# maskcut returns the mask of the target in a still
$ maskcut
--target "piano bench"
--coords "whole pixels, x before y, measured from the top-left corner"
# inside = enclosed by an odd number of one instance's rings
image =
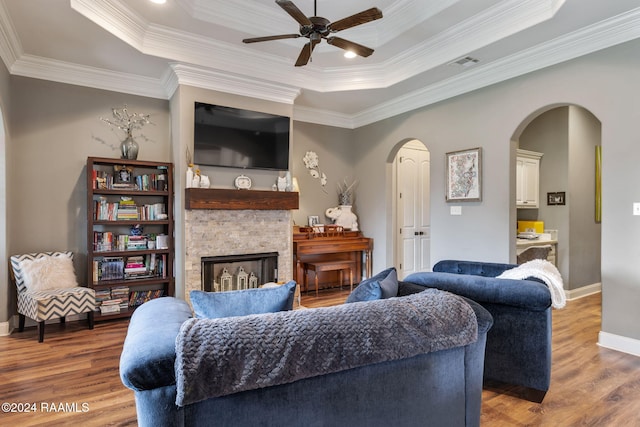
[[[339,271],[340,275],[340,286],[342,287],[343,280],[342,275],[343,271],[349,269],[349,280],[351,292],[353,289],[353,277],[356,266],[356,262],[351,260],[337,260],[333,261],[306,262],[303,267],[304,271],[305,289],[308,289],[308,270],[314,271],[315,277],[315,288],[316,296],[318,296],[318,275],[320,272],[333,271]]]

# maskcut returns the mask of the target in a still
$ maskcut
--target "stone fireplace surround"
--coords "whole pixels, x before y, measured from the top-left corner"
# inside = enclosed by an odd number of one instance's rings
[[[293,276],[293,243],[292,232],[293,218],[291,209],[297,209],[298,205],[297,193],[295,193],[295,203],[281,202],[282,197],[291,199],[293,195],[284,195],[277,192],[243,190],[187,189],[185,218],[185,295],[187,299],[191,290],[202,290],[202,278],[201,257],[222,256],[272,252],[278,252],[278,278],[280,282],[291,280]],[[250,201],[246,203],[223,202],[228,196],[237,198],[239,194]],[[264,200],[276,198],[275,204]]]

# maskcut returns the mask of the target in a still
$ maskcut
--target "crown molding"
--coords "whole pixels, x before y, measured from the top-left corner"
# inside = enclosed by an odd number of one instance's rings
[[[372,79],[377,78],[376,87],[384,87],[388,81],[383,77],[387,68],[383,65],[357,67],[346,71],[342,68],[324,70],[311,66],[292,74],[290,64],[286,64],[285,83],[282,78],[269,82],[274,74],[283,73],[284,68],[273,65],[271,57],[258,53],[251,56],[252,68],[260,70],[264,78],[258,79],[243,73],[236,73],[180,63],[171,64],[160,79],[90,67],[23,54],[19,41],[15,36],[4,3],[0,2],[0,55],[11,74],[161,99],[169,99],[179,85],[183,84],[279,102],[293,104],[303,87],[301,80],[309,80],[319,85],[312,90],[329,91],[337,87],[324,81],[333,79],[347,81],[343,86],[337,86],[339,90],[366,89]],[[494,62],[474,67],[454,77],[387,101],[352,115],[294,105],[294,119],[301,121],[353,129],[475,90],[640,37],[640,7]],[[151,47],[156,41],[148,38],[147,42]],[[402,61],[393,67],[402,67]],[[168,32],[161,37],[171,36]]]
[[[350,129],[354,129],[354,123],[353,116],[332,111],[326,110],[322,110],[301,106],[294,106],[293,115],[293,121],[298,121],[322,125],[344,128]]]
[[[423,107],[497,83],[564,62],[622,43],[635,39],[640,38],[640,7],[628,12],[558,38],[485,65],[476,67],[456,76],[378,105],[352,116],[352,126],[355,128]]]
[[[566,0],[507,0],[499,3],[454,26],[447,29],[428,39],[402,52],[382,64],[385,80],[382,86],[375,86],[374,81],[368,82],[369,88],[390,86],[411,78],[421,73],[450,62],[511,35],[552,18],[556,14],[558,7]]]
[[[284,10],[278,7],[275,3],[265,4],[247,0],[176,0],[177,4],[181,6],[192,18],[199,20],[234,29],[238,29],[255,36],[265,35],[259,31],[266,31],[264,22],[270,22],[273,27],[286,33],[288,28],[296,30],[297,24]]]
[[[102,0],[98,1],[86,0],[70,0],[70,7],[77,12],[128,44],[137,49],[143,52],[144,38],[148,27],[148,23],[138,16],[135,11],[128,7],[122,2],[115,0]]]
[[[24,55],[10,66],[11,74],[27,77],[112,91],[154,98],[166,99],[166,93],[161,84],[161,80],[137,75],[90,67],[29,55]]]
[[[509,35],[551,18],[563,0],[506,0],[496,5],[383,62],[372,61],[360,66],[322,67],[313,63],[303,68],[291,68],[292,59],[265,53],[255,49],[238,49],[237,45],[205,38],[199,35],[147,22],[121,0],[105,0],[98,2],[87,0],[71,0],[71,6],[78,12],[143,53],[185,63],[222,70],[239,75],[249,75],[255,78],[294,85],[320,92],[381,88],[391,86],[430,69],[447,63]],[[239,2],[183,0],[179,3],[193,16],[227,26],[233,23],[240,28],[252,27],[244,22],[245,15],[261,32],[267,19],[279,19],[282,14],[285,22],[289,22],[289,17],[275,8],[243,0]],[[400,21],[391,26],[378,25],[374,28],[394,28],[370,41],[373,47],[379,45],[379,39],[388,40],[396,36],[396,32],[416,25],[436,12],[452,5],[459,0],[439,0],[434,10],[427,11],[415,0],[397,1],[384,18],[388,21]],[[347,31],[360,31],[359,27]],[[260,17],[263,11],[268,17]],[[316,49],[321,52],[323,44]]]
[[[22,55],[23,51],[20,41],[15,34],[17,34],[14,27],[8,11],[4,2],[0,2],[0,57],[8,68]]]
[[[185,64],[173,63],[171,67],[176,77],[179,85],[186,85],[244,96],[282,103],[293,104],[295,99],[300,93],[300,89],[296,87],[288,86],[283,85],[230,74]]]

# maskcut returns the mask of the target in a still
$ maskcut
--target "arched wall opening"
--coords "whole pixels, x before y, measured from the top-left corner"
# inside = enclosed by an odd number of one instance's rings
[[[556,262],[563,279],[569,298],[580,296],[600,290],[601,232],[601,224],[596,215],[596,148],[601,146],[602,133],[600,120],[589,111],[579,105],[561,104],[552,104],[536,110],[524,119],[513,134],[512,143],[514,147],[541,153],[539,180],[539,203],[537,208],[515,209],[515,194],[512,205],[515,210],[513,229],[517,227],[517,221],[543,221],[545,230],[557,230],[557,245]],[[554,204],[549,198],[554,193],[564,193],[564,204]],[[515,168],[511,179],[516,180]]]

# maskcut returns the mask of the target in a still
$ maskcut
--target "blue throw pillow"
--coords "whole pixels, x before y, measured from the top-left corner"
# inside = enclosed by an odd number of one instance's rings
[[[389,298],[397,296],[398,290],[397,272],[395,268],[391,267],[379,273],[372,277],[361,282],[347,298],[346,303],[375,300]]]
[[[190,292],[190,298],[196,318],[219,318],[255,314],[279,312],[292,309],[293,305],[296,283],[295,281],[290,281],[282,286],[223,292],[207,292],[195,290]]]

